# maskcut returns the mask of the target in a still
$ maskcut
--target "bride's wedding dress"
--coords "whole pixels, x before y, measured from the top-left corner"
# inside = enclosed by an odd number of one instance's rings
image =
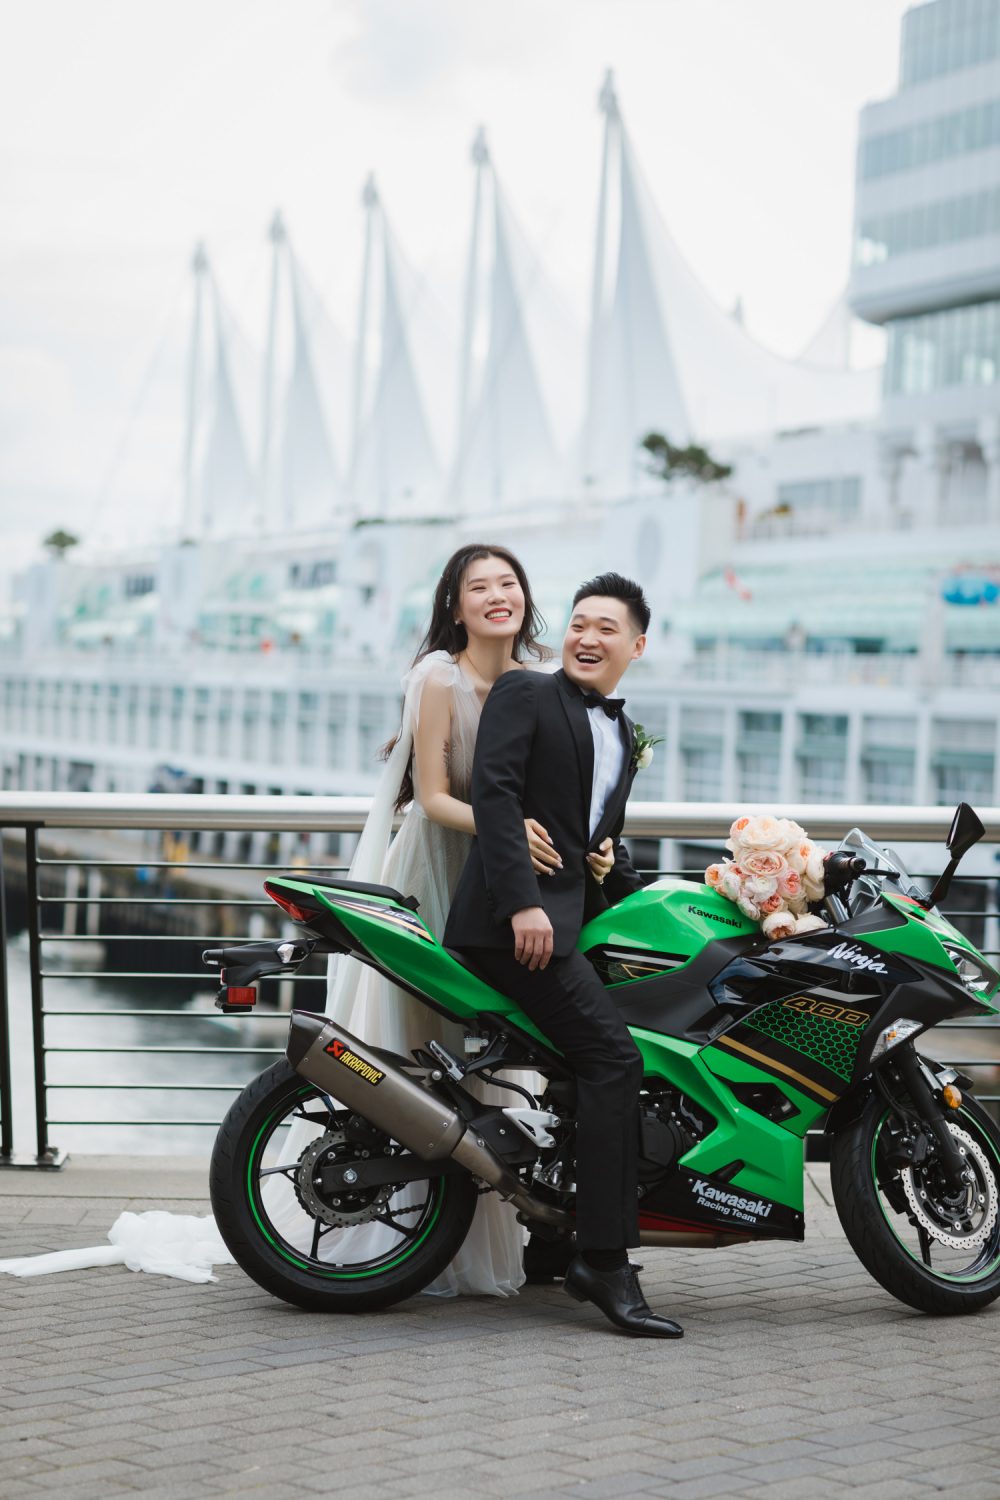
[[[350,878],[388,885],[418,900],[421,918],[439,939],[443,933],[451,899],[471,843],[471,836],[431,821],[422,810],[415,759],[413,772],[415,797],[393,842],[389,843],[396,800],[411,754],[423,690],[429,680],[445,685],[451,694],[451,728],[448,763],[451,796],[470,801],[472,765],[482,703],[474,686],[447,652],[435,651],[423,658],[404,678],[403,725],[379,785],[350,870]],[[461,1059],[464,1054],[464,1029],[429,1009],[371,969],[343,956],[332,959],[326,1013],[367,1043],[406,1055],[433,1037]],[[524,1280],[522,1261],[524,1234],[510,1205],[491,1193],[481,1195],[469,1234],[453,1262],[425,1291],[438,1295],[513,1295]],[[391,1231],[373,1224],[344,1230],[325,1240],[323,1254],[339,1258],[350,1235],[350,1258],[355,1261],[384,1252]],[[277,1227],[288,1239],[297,1238],[305,1228],[290,1203],[283,1212],[277,1183],[268,1210]],[[307,1127],[296,1125],[286,1147],[286,1159],[292,1159],[307,1145]],[[497,1088],[477,1086],[477,1091],[487,1103],[508,1104],[512,1096]]]
[[[414,775],[416,798],[390,846],[395,805],[411,753],[423,687],[432,678],[447,685],[452,701],[449,770],[452,796],[469,801],[473,758],[481,707],[477,692],[450,655],[442,651],[425,656],[403,679],[404,701],[402,732],[389,758],[350,868],[351,879],[387,884],[418,899],[421,917],[439,938],[443,932],[450,901],[470,845],[470,836],[429,821],[421,808],[418,778]],[[198,1218],[155,1212],[121,1215],[108,1235],[112,1244],[0,1262],[0,1273],[29,1276],[124,1261],[130,1267],[195,1281],[214,1280],[210,1266],[233,1261],[210,1217]],[[433,1037],[462,1058],[463,1031],[354,959],[332,958],[326,1012],[366,1042],[404,1054]],[[524,1280],[522,1257],[524,1233],[511,1206],[490,1193],[481,1196],[468,1237],[451,1264],[426,1291],[442,1296],[465,1294],[514,1295]],[[269,1216],[281,1236],[305,1252],[311,1241],[312,1220],[303,1212],[286,1179],[276,1171],[262,1188]],[[377,1223],[339,1230],[324,1237],[320,1258],[335,1261],[350,1242],[350,1258],[355,1261],[383,1254],[391,1231]],[[295,1162],[316,1134],[316,1125],[298,1121],[290,1127],[279,1152],[284,1162]],[[511,1098],[500,1089],[473,1085],[487,1103],[509,1103]]]

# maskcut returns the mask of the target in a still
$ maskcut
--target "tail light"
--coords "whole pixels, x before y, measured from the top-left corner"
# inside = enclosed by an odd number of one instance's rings
[[[308,924],[313,918],[315,913],[299,905],[283,892],[269,882],[265,882],[263,887],[266,894],[287,913],[292,920],[299,923]]]

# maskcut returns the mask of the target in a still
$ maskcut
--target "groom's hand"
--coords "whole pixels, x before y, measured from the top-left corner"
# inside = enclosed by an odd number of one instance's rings
[[[543,908],[531,907],[516,912],[511,919],[515,942],[514,955],[517,961],[528,966],[529,970],[545,969],[553,953],[553,927]]]

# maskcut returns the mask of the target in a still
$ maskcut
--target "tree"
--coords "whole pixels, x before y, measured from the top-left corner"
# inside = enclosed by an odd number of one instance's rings
[[[673,444],[663,435],[657,432],[651,432],[641,441],[641,446],[652,460],[648,470],[669,485],[678,479],[689,478],[700,484],[714,484],[729,478],[733,467],[714,460],[705,448],[694,443],[681,447]]]
[[[50,554],[61,559],[68,551],[79,544],[79,538],[65,530],[58,528],[47,536],[43,541],[43,545]]]

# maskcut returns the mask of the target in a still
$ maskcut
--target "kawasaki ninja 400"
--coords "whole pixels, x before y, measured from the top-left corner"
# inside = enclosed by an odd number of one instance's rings
[[[830,1139],[833,1193],[845,1234],[868,1271],[895,1297],[930,1314],[976,1311],[1000,1296],[1000,1132],[961,1075],[918,1054],[913,1043],[932,1026],[963,1016],[993,1017],[1000,976],[937,909],[961,857],[985,831],[975,812],[963,803],[949,833],[950,863],[929,896],[918,891],[897,859],[855,829],[827,860],[825,912],[831,927],[773,943],[732,904],[702,884],[660,879],[602,914],[583,929],[579,945],[613,994],[645,1060],[639,1117],[641,1243],[713,1247],[757,1239],[803,1239],[804,1137],[821,1122]],[[222,1235],[242,1269],[272,1294],[310,1309],[351,1312],[388,1306],[425,1288],[451,1260],[469,1229],[479,1192],[496,1190],[543,1239],[571,1233],[574,1207],[574,1083],[561,1057],[523,1011],[477,977],[424,927],[413,900],[386,887],[282,876],[264,887],[303,932],[301,940],[208,951],[205,961],[223,969],[219,1009],[246,1013],[262,975],[292,973],[310,953],[350,953],[467,1030],[462,1057],[431,1041],[406,1058],[374,1047],[318,1014],[293,1011],[286,1055],[242,1090],[219,1130],[211,1167],[212,1203]],[[510,1103],[489,1108],[476,1096],[475,1079],[501,1085]]]

